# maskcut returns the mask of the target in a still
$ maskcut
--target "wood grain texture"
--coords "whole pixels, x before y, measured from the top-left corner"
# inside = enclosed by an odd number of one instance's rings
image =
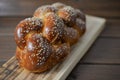
[[[118,38],[120,38],[120,19],[107,19],[106,23],[106,27],[105,28],[100,36],[105,37]]]
[[[86,26],[87,24],[87,30],[83,37],[78,41],[78,43],[73,46],[72,45],[71,52],[65,60],[65,61],[62,62],[58,64],[52,69],[46,72],[42,73],[38,75],[32,74],[28,71],[26,70],[24,70],[17,65],[17,61],[14,57],[7,62],[2,66],[5,69],[2,69],[0,77],[0,79],[4,79],[9,80],[9,79],[14,80],[12,79],[17,80],[26,80],[28,77],[28,80],[32,80],[32,77],[31,76],[35,77],[36,79],[33,80],[40,80],[41,77],[41,80],[63,80],[67,77],[70,72],[79,61],[89,48],[100,33],[104,27],[105,19],[101,18],[94,17],[88,16],[87,17],[87,21]]]
[[[16,45],[15,46],[14,36],[6,35],[1,35],[0,38],[1,36],[0,41],[0,53],[1,57],[0,55],[0,60],[7,60],[12,57],[15,53]]]
[[[0,20],[0,36],[8,35],[12,35],[13,36],[15,28],[18,23],[26,17],[19,17],[21,18],[17,17],[13,18],[14,17],[1,17]]]
[[[77,8],[79,8],[85,12],[85,13],[98,16],[107,17],[107,18],[110,17],[117,17],[117,18],[119,17],[120,19],[120,14],[119,16],[120,12],[119,10],[120,8],[120,4],[119,6],[120,1],[118,0],[92,0],[91,1],[87,0],[60,0],[59,2],[63,2],[63,3],[73,6]],[[36,8],[40,6],[41,5],[46,4],[50,4],[56,2],[57,2],[59,1],[57,0],[45,0],[47,1],[41,0],[30,0],[32,1],[26,0],[18,0],[20,1],[13,0],[9,0],[9,2],[6,0],[1,0],[0,3],[1,1],[0,5],[0,9],[1,11],[0,16],[29,16],[27,15],[31,16]]]
[[[116,39],[112,38],[100,38],[96,40],[96,41],[84,57],[81,62],[82,63],[90,63],[88,64],[93,63],[96,64],[94,63],[98,64],[96,63],[103,64],[120,64],[120,38],[114,38]]]
[[[95,65],[89,64],[82,64],[78,63],[78,64],[73,70],[69,76],[68,76],[66,80],[119,80],[120,78],[120,71],[119,68],[120,70],[120,65],[103,65],[93,64]]]

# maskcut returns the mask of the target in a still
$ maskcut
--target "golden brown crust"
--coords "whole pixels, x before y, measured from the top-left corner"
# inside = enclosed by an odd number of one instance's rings
[[[78,18],[82,19],[85,23],[86,21],[85,14],[81,11],[78,9],[76,9],[77,17]]]
[[[66,33],[65,31],[65,40],[68,41],[71,46],[76,43],[79,39],[79,35],[80,36],[78,31],[75,29],[68,27],[66,28],[65,29]],[[71,40],[71,38],[72,38],[72,39]]]
[[[66,57],[70,52],[70,47],[68,43],[64,43],[59,45],[52,45],[49,43],[48,43],[47,39],[46,39],[39,34],[35,33],[31,33],[27,38],[28,38],[26,42],[27,42],[27,44],[24,50],[21,50],[21,49],[17,47],[16,54],[16,56],[20,64],[20,66],[21,66],[30,71],[35,72],[41,72],[47,70],[51,68],[59,62],[60,62],[66,58]]]
[[[35,17],[44,18],[44,15],[49,12],[54,12],[54,13],[58,10],[54,7],[49,5],[46,5],[42,6],[37,9],[35,10],[37,11],[35,11],[33,16]]]
[[[74,24],[75,21],[77,16],[75,9],[70,6],[66,6],[62,8],[58,11],[58,13],[59,17],[63,19],[65,22],[66,23],[67,23],[69,27],[69,25],[72,26],[72,25],[69,24]]]
[[[15,32],[15,40],[18,46],[22,49],[25,47],[26,43],[25,37],[29,32],[33,31],[37,31],[38,32],[42,30],[43,24],[41,19],[33,17],[34,18],[27,18],[21,21],[17,26]]]
[[[45,22],[43,30],[43,36],[47,38],[50,42],[53,42],[63,37],[64,35],[64,24],[61,18],[59,18],[56,14],[52,13],[47,13],[44,18],[44,22]]]
[[[16,56],[19,62],[20,66],[32,72],[42,72],[52,68],[54,66],[58,63],[64,60],[70,52],[70,46],[71,46],[78,42],[79,38],[85,33],[86,27],[86,20],[84,13],[83,13],[79,10],[61,3],[55,3],[51,5],[47,5],[39,7],[34,13],[34,14],[32,18],[27,18],[21,21],[17,26],[15,30],[15,39],[17,46],[16,52]]]
[[[78,30],[80,36],[81,36],[85,33],[86,29],[86,25],[85,21],[84,21],[79,18],[76,19],[76,25],[75,23],[74,28]]]
[[[55,2],[57,3],[52,4],[52,6],[58,9],[65,7],[66,5],[59,2]]]

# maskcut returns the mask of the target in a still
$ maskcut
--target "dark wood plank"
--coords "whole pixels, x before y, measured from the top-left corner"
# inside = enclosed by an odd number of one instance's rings
[[[91,48],[89,50],[85,56],[83,58],[81,62],[82,63],[96,63],[111,64],[120,64],[120,38],[98,38]]]
[[[15,43],[14,38],[13,36],[5,35],[2,36],[1,34],[0,39],[0,60],[7,60],[12,57],[15,53],[15,49],[16,47]]]
[[[100,36],[105,37],[120,37],[120,19],[107,19],[106,23],[106,27],[105,28],[101,34]]]
[[[13,35],[14,31],[14,30],[16,26],[21,20],[25,18],[26,17],[15,17],[17,18],[9,17],[1,17],[0,20],[0,35]]]
[[[119,17],[120,19],[120,12],[119,8],[120,10],[120,4],[119,6],[120,1],[118,0],[92,0],[91,1],[87,0],[63,0],[59,1],[69,5],[73,6],[77,8],[79,8],[85,12],[85,13],[98,16],[107,17],[117,17],[117,18]],[[0,16],[29,16],[27,15],[32,16],[33,13],[37,7],[42,5],[45,4],[51,4],[55,2],[58,2],[58,0],[45,0],[47,1],[41,0],[35,0],[37,1],[33,0],[29,1],[30,0],[18,0],[20,1],[13,0],[9,0],[9,4],[7,0],[1,0],[0,9],[1,11]]]
[[[69,76],[68,76],[66,80],[120,80],[120,65],[91,65],[83,64],[83,65],[79,63],[73,70]]]

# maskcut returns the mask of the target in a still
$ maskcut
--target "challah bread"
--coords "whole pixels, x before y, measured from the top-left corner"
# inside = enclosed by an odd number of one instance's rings
[[[64,60],[70,52],[70,46],[74,45],[85,32],[86,28],[86,24],[85,15],[79,10],[66,5],[61,3],[55,3],[51,5],[47,5],[39,7],[34,13],[33,17],[31,18],[27,18],[21,21],[17,26],[15,30],[15,40],[17,45],[16,54],[16,58],[18,59],[20,66],[32,72],[43,72],[49,69],[50,69],[58,63]]]

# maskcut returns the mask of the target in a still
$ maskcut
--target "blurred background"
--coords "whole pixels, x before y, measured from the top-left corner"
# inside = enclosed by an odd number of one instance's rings
[[[90,79],[95,80],[120,80],[120,0],[0,0],[0,66],[15,54],[15,50],[16,46],[14,39],[14,30],[19,21],[23,20],[23,19],[28,17],[32,17],[32,16],[34,12],[39,6],[47,4],[51,4],[55,2],[61,2],[79,9],[83,11],[84,13],[95,16],[106,18],[107,21],[106,24],[105,28],[93,45],[89,50],[87,53],[74,69],[68,77],[67,80],[92,80]]]

